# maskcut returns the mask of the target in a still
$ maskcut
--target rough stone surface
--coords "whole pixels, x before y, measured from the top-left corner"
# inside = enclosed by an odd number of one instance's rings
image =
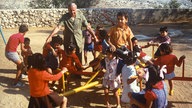
[[[192,9],[136,9],[122,8],[124,9],[110,8],[106,9],[102,8],[83,8],[78,11],[82,11],[87,19],[92,21],[94,25],[96,25],[100,23],[103,24],[108,25],[112,25],[111,21],[115,23],[116,22],[116,18],[117,12],[121,11],[125,11],[128,15],[130,25],[140,24],[142,23],[147,24],[163,22],[192,22]],[[27,24],[31,27],[50,27],[55,26],[58,22],[59,18],[65,13],[67,12],[67,9],[15,9],[13,10],[0,10],[0,18],[1,16],[0,25],[4,28],[13,28],[17,27],[21,24],[23,23]]]

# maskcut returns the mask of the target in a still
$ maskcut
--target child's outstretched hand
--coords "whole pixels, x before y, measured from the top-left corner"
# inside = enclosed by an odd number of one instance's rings
[[[179,58],[182,60],[184,60],[186,57],[187,56],[183,55]]]
[[[63,74],[69,70],[65,67],[63,67],[61,71],[62,73]]]

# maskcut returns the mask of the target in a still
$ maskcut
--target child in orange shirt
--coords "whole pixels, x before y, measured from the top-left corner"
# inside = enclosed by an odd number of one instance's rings
[[[181,66],[181,64],[185,58],[185,55],[184,55],[179,58],[179,61],[178,59],[173,53],[172,55],[172,50],[173,50],[171,45],[167,43],[164,43],[160,45],[159,48],[161,56],[154,61],[155,66],[156,65],[159,65],[161,67],[165,65],[166,65],[167,71],[167,73],[165,75],[165,79],[167,79],[169,83],[170,88],[169,93],[169,95],[173,95],[173,87],[172,78],[176,77],[175,76],[174,69],[175,69],[175,65],[179,67]]]
[[[126,47],[130,50],[133,51],[132,49],[132,45],[131,38],[134,37],[134,36],[131,29],[130,28],[127,24],[128,20],[128,17],[126,13],[124,12],[118,12],[117,15],[117,25],[116,25],[111,28],[110,29],[108,33],[108,38],[107,42],[109,43],[110,47],[110,48],[112,51],[116,51],[117,48]]]
[[[28,61],[29,65],[28,76],[30,92],[30,99],[29,103],[28,108],[50,108],[58,106],[60,106],[60,108],[66,108],[67,102],[67,98],[62,96],[60,96],[56,93],[50,90],[49,85],[48,87],[48,82],[51,81],[55,81],[59,79],[67,70],[68,69],[64,68],[58,73],[59,74],[53,75],[47,72],[47,68],[46,65],[45,60],[42,54],[38,53],[36,53],[29,57]]]

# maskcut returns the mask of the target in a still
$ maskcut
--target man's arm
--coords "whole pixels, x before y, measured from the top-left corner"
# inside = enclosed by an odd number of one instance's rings
[[[54,35],[59,32],[62,27],[63,26],[59,25],[58,26],[54,28],[52,32],[48,37],[46,40],[46,43],[49,43]]]

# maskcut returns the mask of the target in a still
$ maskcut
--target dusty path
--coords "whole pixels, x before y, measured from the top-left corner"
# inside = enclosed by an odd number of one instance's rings
[[[2,39],[0,37],[0,50],[1,48],[0,59],[0,108],[26,108],[28,104],[29,94],[29,89],[27,79],[24,79],[26,86],[21,88],[15,88],[11,86],[14,76],[15,78],[15,73],[16,69],[14,64],[6,59],[4,55],[4,48],[5,46]],[[178,29],[182,30],[185,34],[184,36],[176,37],[172,38],[173,42],[174,50],[174,54],[176,54],[178,58],[179,57],[184,54],[186,55],[185,66],[185,75],[188,76],[192,77],[192,68],[191,70],[192,64],[192,57],[191,59],[192,51],[192,24],[183,23],[181,24],[163,24],[166,25],[170,28]],[[89,108],[91,107],[100,108],[104,107],[103,92],[101,88],[101,85],[98,85],[98,86],[81,92],[77,94],[68,97],[69,101],[68,106],[73,107],[80,107]],[[174,96],[168,96],[169,104],[169,108],[175,107],[176,108],[191,108],[192,106],[192,82],[180,81],[174,81],[174,84],[175,92]],[[33,52],[42,52],[42,47],[44,43],[46,38],[49,34],[51,32],[52,28],[30,28],[29,31],[26,36],[30,38],[31,40],[31,45]],[[134,34],[142,34],[150,36],[152,36],[158,33],[158,28],[159,30],[160,25],[136,25],[138,26],[133,26],[131,27],[133,31]],[[17,29],[4,29],[3,32],[5,36],[6,40],[7,40],[10,35],[17,32]],[[177,76],[181,75],[181,68],[176,68],[176,74]],[[146,52],[150,55],[151,53],[151,48],[143,50]],[[85,77],[81,80],[81,84],[89,80]],[[111,96],[110,101],[111,99],[112,103],[113,105],[115,101],[113,97]],[[141,44],[145,44],[147,42],[145,41],[141,41]],[[92,57],[90,54],[89,58],[92,59]]]

